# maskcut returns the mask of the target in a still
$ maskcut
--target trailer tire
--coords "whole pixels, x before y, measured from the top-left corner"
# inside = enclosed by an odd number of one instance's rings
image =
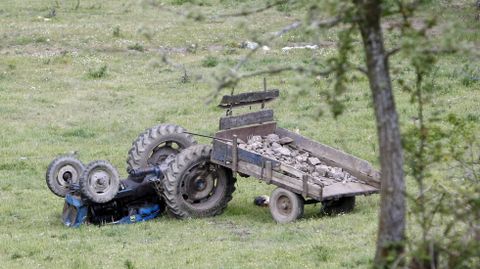
[[[232,175],[231,170],[215,164],[210,161],[210,155],[213,147],[206,145],[194,145],[179,153],[176,157],[174,161],[170,164],[163,181],[163,190],[161,194],[163,196],[167,206],[168,214],[180,219],[209,217],[221,214],[227,206],[228,202],[232,199],[232,195],[235,190],[235,184],[236,180]]]
[[[66,196],[70,189],[70,185],[73,183],[75,184],[79,182],[80,175],[81,175],[84,169],[84,164],[79,160],[73,156],[61,156],[54,159],[49,165],[47,169],[46,176],[46,182],[49,189],[56,195],[62,197]]]
[[[197,143],[192,135],[184,133],[185,129],[179,126],[171,124],[162,124],[150,128],[146,130],[133,141],[131,149],[128,152],[127,161],[127,170],[143,168],[159,164],[170,154],[177,154],[183,150]]]
[[[272,216],[277,223],[287,223],[292,222],[302,217],[304,212],[304,200],[302,196],[285,189],[278,187],[272,193],[270,197],[269,207]]]
[[[323,205],[322,210],[324,214],[329,215],[336,215],[344,213],[348,213],[354,210],[355,204],[355,196],[351,196],[349,197],[342,197],[337,200],[330,200],[322,202]]]
[[[108,161],[100,160],[89,163],[83,172],[79,180],[80,184],[80,193],[84,196],[89,200],[96,203],[106,203],[112,200],[117,194],[119,190],[120,185],[120,181],[118,172],[116,168],[111,164]]]

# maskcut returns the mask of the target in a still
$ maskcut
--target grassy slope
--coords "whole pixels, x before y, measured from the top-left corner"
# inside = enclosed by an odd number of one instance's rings
[[[205,82],[180,83],[181,72],[161,64],[161,48],[170,48],[172,59],[185,65],[196,74],[210,75],[214,69],[202,67],[202,60],[209,55],[220,59],[220,66],[229,64],[246,52],[235,45],[249,37],[239,25],[246,19],[199,24],[184,20],[172,13],[142,6],[138,1],[106,2],[82,1],[79,10],[70,9],[74,1],[61,1],[55,18],[45,20],[53,1],[4,1],[0,5],[0,138],[0,264],[0,268],[138,268],[198,267],[229,268],[233,267],[270,268],[338,268],[367,267],[374,252],[378,196],[360,197],[355,211],[351,214],[334,217],[318,216],[318,207],[308,206],[305,219],[289,225],[275,225],[267,209],[254,207],[252,201],[254,196],[269,193],[273,188],[252,179],[240,179],[233,200],[224,214],[218,218],[184,221],[171,220],[165,217],[143,224],[99,227],[87,226],[74,230],[63,227],[59,219],[63,201],[50,193],[44,182],[44,171],[53,156],[75,150],[79,151],[82,160],[107,159],[113,162],[124,175],[126,153],[135,137],[146,128],[160,122],[173,122],[199,133],[213,133],[222,111],[204,103],[213,87]],[[303,134],[322,142],[342,149],[375,163],[378,149],[367,81],[361,78],[346,96],[348,108],[345,114],[335,121],[327,114],[318,120],[314,118],[319,98],[318,89],[330,87],[327,80],[305,82],[293,74],[269,77],[269,85],[284,90],[280,99],[271,105],[281,126],[299,130]],[[433,102],[439,106],[480,119],[478,83],[465,87],[460,70],[471,60],[464,58],[451,58],[441,62],[436,81],[439,91]],[[302,37],[292,33],[275,42],[272,51],[258,56],[246,68],[253,69],[286,62],[300,63],[313,57],[311,51],[282,52],[278,49],[283,45],[302,41]],[[455,14],[446,13],[440,17],[442,21],[455,21],[466,26],[455,37],[478,42],[479,34],[465,0],[455,10]],[[261,32],[269,32],[295,18],[276,11],[270,11],[247,20]],[[399,92],[396,97],[403,124],[409,124],[414,108],[409,105],[407,95]],[[232,1],[224,1],[223,5],[207,6],[202,9],[214,12],[231,12],[236,9]],[[88,77],[89,70],[96,70],[107,65],[107,76],[95,80]],[[241,90],[248,90],[261,87],[261,79],[242,81]],[[198,44],[197,53],[177,53],[174,48],[185,48],[192,44]],[[332,53],[333,48],[327,47],[312,53],[319,57]],[[137,43],[145,47],[144,52],[126,49]],[[121,36],[113,37],[113,31],[118,25]],[[230,52],[218,51],[219,46],[230,48]]]

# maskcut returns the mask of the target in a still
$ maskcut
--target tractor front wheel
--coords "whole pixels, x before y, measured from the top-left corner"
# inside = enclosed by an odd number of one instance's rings
[[[120,181],[118,172],[113,165],[106,161],[100,160],[95,161],[87,165],[80,178],[80,190],[83,196],[87,198],[91,201],[97,203],[106,203],[110,201],[115,197],[119,190],[120,185]]]
[[[54,159],[49,165],[47,169],[46,176],[46,182],[49,189],[56,195],[61,197],[65,197],[70,190],[71,184],[75,184],[79,182],[80,175],[81,175],[84,169],[84,166],[82,162],[76,158],[72,156],[61,156]]]

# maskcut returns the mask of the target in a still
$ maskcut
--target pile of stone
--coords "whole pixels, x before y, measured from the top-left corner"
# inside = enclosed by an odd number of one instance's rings
[[[339,182],[360,182],[357,178],[353,176],[339,167],[335,167],[327,165],[318,158],[312,155],[308,152],[300,149],[295,145],[293,139],[289,137],[284,137],[280,138],[277,134],[270,134],[264,137],[260,136],[253,136],[249,138],[247,142],[238,139],[239,148],[249,150],[291,166],[301,171],[309,174],[312,178],[313,182],[319,185],[327,186]]]

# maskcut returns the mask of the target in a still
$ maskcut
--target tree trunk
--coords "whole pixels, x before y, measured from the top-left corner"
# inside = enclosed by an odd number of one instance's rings
[[[382,180],[381,185],[381,200],[376,253],[374,263],[377,268],[390,267],[404,250],[405,230],[405,187],[403,169],[403,161],[401,141],[398,119],[393,96],[388,64],[388,58],[384,48],[382,31],[380,23],[381,13],[381,0],[353,0],[357,8],[358,23],[363,41],[366,57],[367,71],[374,104],[378,137],[380,148],[380,156]]]

